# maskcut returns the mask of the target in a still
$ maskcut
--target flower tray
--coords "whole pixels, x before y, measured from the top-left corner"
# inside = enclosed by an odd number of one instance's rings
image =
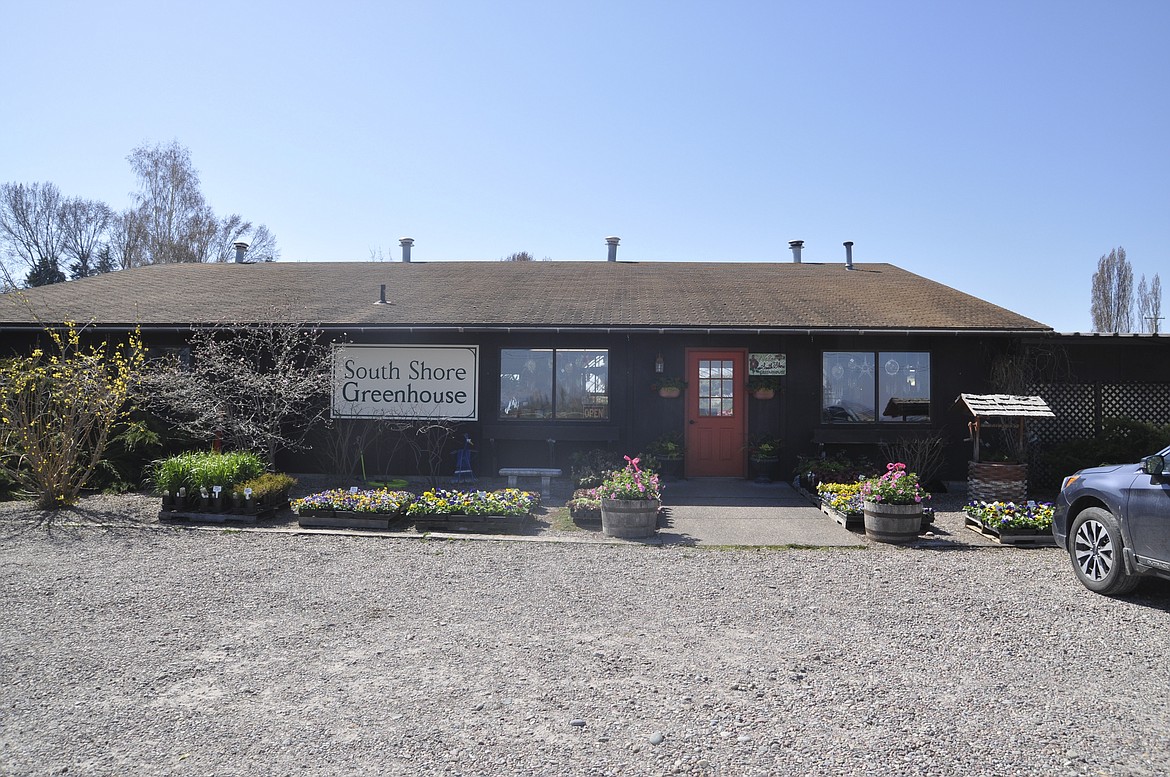
[[[185,508],[181,510],[168,509],[164,508],[159,514],[159,522],[200,522],[219,523],[236,522],[250,524],[255,524],[259,518],[271,518],[275,513],[276,508],[274,506],[250,511],[216,512],[192,510]]]
[[[519,530],[530,520],[531,514],[513,515],[473,515],[451,514],[416,514],[411,517],[417,530],[421,532],[466,532],[481,533],[500,532],[511,533]]]
[[[403,511],[392,513],[379,513],[327,510],[301,510],[298,514],[298,523],[301,527],[312,528],[345,528],[383,530],[389,530],[392,525],[400,527],[403,522]]]
[[[1050,532],[1028,527],[1000,527],[980,521],[968,514],[965,518],[965,525],[969,529],[1001,544],[1014,546],[1031,547],[1054,546],[1056,541]]]
[[[570,516],[575,522],[594,523],[599,523],[601,520],[601,511],[599,507],[596,509],[570,509]]]
[[[289,502],[287,491],[262,499],[256,499],[234,504],[230,497],[218,499],[211,497],[205,499],[199,496],[194,497],[163,499],[161,505],[161,514],[177,515],[182,514],[246,516],[259,516],[288,506]]]
[[[848,530],[862,530],[864,527],[864,514],[860,511],[847,513],[823,503],[820,506],[822,511],[840,525]]]

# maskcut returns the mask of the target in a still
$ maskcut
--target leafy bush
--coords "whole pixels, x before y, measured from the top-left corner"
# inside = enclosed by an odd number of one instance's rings
[[[623,461],[621,454],[605,449],[598,448],[572,454],[570,458],[572,477],[577,488],[591,488],[599,486],[609,473],[622,467]]]
[[[260,500],[286,493],[297,483],[296,479],[284,473],[264,473],[256,477],[233,485],[231,490],[242,494],[250,487],[254,499]]]
[[[841,452],[828,457],[806,456],[799,456],[795,474],[800,475],[811,473],[820,483],[850,483],[879,474],[879,468],[866,457],[850,458]]]
[[[1087,440],[1072,440],[1056,446],[1042,458],[1046,467],[1059,478],[1084,468],[1104,465],[1132,463],[1165,447],[1170,438],[1170,424],[1160,426],[1155,424],[1120,418],[1111,418],[1103,421],[1101,434]]]
[[[0,471],[24,491],[35,496],[39,507],[53,509],[72,504],[97,471],[109,443],[129,418],[129,400],[133,385],[141,376],[145,353],[137,330],[122,345],[103,341],[83,346],[81,330],[69,322],[62,331],[47,330],[48,346],[34,348],[29,355],[0,360]]]

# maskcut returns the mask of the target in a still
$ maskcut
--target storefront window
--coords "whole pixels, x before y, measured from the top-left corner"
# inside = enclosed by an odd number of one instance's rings
[[[500,399],[500,417],[518,419],[609,420],[608,351],[595,349],[502,349],[501,354]]]
[[[823,357],[822,422],[829,423],[923,422],[929,420],[930,376],[930,354],[923,352],[824,352]]]

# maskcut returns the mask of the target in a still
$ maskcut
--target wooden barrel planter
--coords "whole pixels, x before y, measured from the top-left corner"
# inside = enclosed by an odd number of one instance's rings
[[[915,541],[922,527],[923,509],[921,504],[890,504],[878,502],[864,501],[863,505],[864,527],[867,538],[882,542],[899,544]]]
[[[657,516],[660,505],[659,500],[627,500],[602,498],[601,503],[602,528],[604,536],[622,538],[638,538],[652,536],[657,532]]]
[[[970,461],[968,471],[968,498],[973,501],[981,501],[992,502],[999,501],[1020,503],[1027,501],[1027,476],[1028,468],[1026,464],[1014,463]]]

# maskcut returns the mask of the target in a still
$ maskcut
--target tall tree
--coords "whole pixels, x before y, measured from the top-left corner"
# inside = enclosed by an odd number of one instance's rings
[[[1094,332],[1133,332],[1133,277],[1132,268],[1127,260],[1124,248],[1118,247],[1100,258],[1097,271],[1093,276],[1092,283],[1091,313]]]
[[[59,213],[60,222],[63,235],[63,249],[66,258],[73,260],[69,267],[70,276],[75,279],[89,276],[96,272],[94,265],[101,242],[113,217],[113,213],[109,206],[102,202],[80,198],[70,198],[63,201]]]
[[[1139,322],[1139,328],[1148,333],[1157,334],[1161,329],[1160,325],[1162,302],[1162,294],[1160,276],[1156,273],[1148,285],[1144,273],[1140,280],[1137,291],[1137,305]]]
[[[250,261],[273,261],[279,256],[274,237],[265,226],[255,227],[236,213],[219,220],[201,193],[198,173],[191,162],[190,151],[174,140],[169,145],[139,146],[127,158],[138,180],[138,189],[135,194],[134,209],[142,237],[141,263],[150,264],[184,262],[234,262],[234,243],[240,240],[251,243],[248,254]]]
[[[113,217],[110,224],[108,245],[112,259],[117,269],[128,269],[146,264],[146,242],[145,225],[138,210],[129,208]]]
[[[0,185],[0,238],[7,260],[22,264],[30,275],[43,282],[56,282],[56,277],[65,280],[58,264],[64,252],[65,238],[60,216],[62,202],[60,192],[53,183],[7,184]],[[6,269],[10,276],[13,270]]]

